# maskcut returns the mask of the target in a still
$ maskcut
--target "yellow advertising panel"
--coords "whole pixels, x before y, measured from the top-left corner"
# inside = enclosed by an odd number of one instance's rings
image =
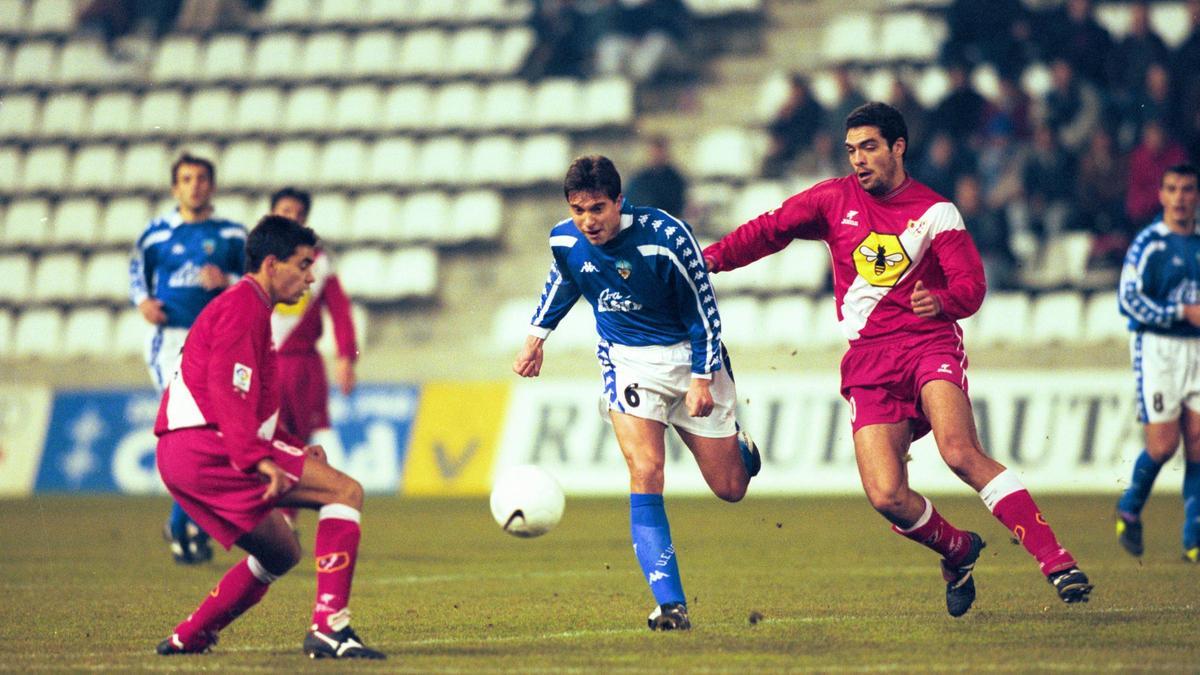
[[[402,480],[403,495],[485,495],[489,493],[491,476],[501,431],[507,413],[510,385],[502,382],[431,382],[422,387],[420,404],[410,443]]]

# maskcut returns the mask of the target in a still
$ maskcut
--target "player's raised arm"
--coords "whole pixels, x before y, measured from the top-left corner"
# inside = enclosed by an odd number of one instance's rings
[[[1186,320],[1185,307],[1187,302],[1195,302],[1194,299],[1185,298],[1178,292],[1162,296],[1152,293],[1149,289],[1157,285],[1155,281],[1170,262],[1171,253],[1155,236],[1153,230],[1146,229],[1136,238],[1126,254],[1119,282],[1119,303],[1125,314],[1140,324],[1167,329],[1179,322]]]
[[[929,214],[934,232],[931,243],[931,251],[936,257],[945,277],[946,287],[927,291],[933,296],[942,315],[953,320],[963,319],[978,311],[986,293],[986,281],[982,260],[957,208],[948,201],[934,207]]]
[[[780,207],[764,213],[740,226],[703,250],[703,258],[710,273],[721,272],[745,266],[765,256],[783,249],[794,239],[822,239],[828,234],[828,226],[818,204],[822,183],[788,198]]]
[[[543,357],[542,344],[579,299],[581,292],[570,276],[562,273],[560,266],[559,255],[555,248],[568,248],[578,240],[568,236],[551,236],[551,246],[555,253],[555,259],[551,264],[547,280],[538,305],[530,322],[529,333],[523,346],[514,361],[513,370],[523,377],[535,377],[539,375]]]

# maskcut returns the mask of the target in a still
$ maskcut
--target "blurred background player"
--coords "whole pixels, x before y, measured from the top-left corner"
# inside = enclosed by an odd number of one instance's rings
[[[318,509],[319,522],[314,545],[316,561],[316,599],[310,628],[303,642],[304,652],[312,657],[383,659],[383,654],[365,647],[350,626],[349,597],[361,533],[362,487],[358,482],[328,465],[320,446],[307,446],[279,427],[280,391],[271,331],[271,314],[276,303],[298,303],[313,281],[316,234],[284,216],[265,216],[250,234],[246,244],[248,275],[202,312],[185,344],[180,366],[163,396],[155,426],[158,470],[170,493],[199,524],[227,549],[236,544],[251,555],[231,568],[196,610],[156,647],[160,655],[206,652],[216,643],[219,631],[263,598],[271,583],[298,563],[302,552],[278,506]]]
[[[210,160],[184,153],[171,166],[172,194],[178,203],[175,209],[152,220],[133,248],[130,265],[130,298],[151,327],[146,346],[146,360],[155,389],[161,393],[179,364],[180,353],[189,329],[203,308],[223,290],[238,279],[245,267],[245,226],[214,214],[212,202],[216,184],[215,167]],[[207,535],[199,529],[176,504],[172,509],[166,528],[175,562],[186,564],[205,562],[213,556]]]
[[[331,318],[337,353],[334,370],[334,380],[343,395],[350,395],[355,385],[355,363],[358,353],[350,302],[335,273],[329,255],[318,246],[311,271],[315,280],[300,301],[294,304],[277,304],[272,315],[272,336],[277,349],[281,391],[280,425],[294,436],[310,443],[315,431],[329,428],[329,389],[323,360],[316,347],[323,330],[321,311],[325,308]],[[270,214],[287,217],[305,226],[311,207],[311,195],[291,187],[286,187],[271,195]],[[295,528],[296,508],[283,509],[285,516]]]
[[[658,208],[633,206],[622,198],[620,176],[609,158],[594,155],[577,158],[567,170],[563,188],[572,216],[553,227],[549,241],[553,258],[548,279],[524,345],[512,366],[521,377],[538,377],[542,365],[544,341],[582,295],[593,307],[600,340],[597,350],[603,381],[602,403],[629,468],[632,541],[637,559],[658,604],[647,619],[651,630],[690,629],[690,621],[663,500],[666,427],[673,426],[693,454],[708,485],[720,499],[739,502],[762,463],[757,449],[735,420],[736,394],[728,357],[723,346],[716,301],[689,225]]]
[[[1086,601],[1092,587],[1072,556],[1061,545],[1017,475],[986,455],[977,435],[967,390],[962,332],[956,321],[977,312],[986,290],[981,259],[954,204],[909,177],[904,167],[908,133],[902,115],[888,104],[873,102],[857,108],[846,118],[845,146],[854,174],[822,182],[789,198],[778,208],[749,221],[703,251],[710,272],[730,271],[781,250],[794,239],[823,239],[831,252],[838,320],[851,344],[841,363],[842,393],[849,403],[857,463],[863,486],[873,507],[892,523],[896,532],[941,554],[948,613],[957,617],[967,612],[975,598],[972,570],[985,543],[978,534],[957,529],[943,518],[928,499],[909,488],[905,460],[911,442],[932,430],[942,458],[958,476],[978,492],[989,509],[1031,553],[1062,600],[1069,603]]]
[[[1162,465],[1174,455],[1182,437],[1186,462],[1183,486],[1185,509],[1182,537],[1184,560],[1200,563],[1200,295],[1200,238],[1196,233],[1196,210],[1200,200],[1197,168],[1189,163],[1172,166],[1162,174],[1159,193],[1163,214],[1136,237],[1126,256],[1120,280],[1119,296],[1121,312],[1129,319],[1131,357],[1137,385],[1138,419],[1144,426],[1145,447],[1136,460],[1130,483],[1117,505],[1116,530],[1120,544],[1133,556],[1141,556],[1144,550],[1141,513]]]

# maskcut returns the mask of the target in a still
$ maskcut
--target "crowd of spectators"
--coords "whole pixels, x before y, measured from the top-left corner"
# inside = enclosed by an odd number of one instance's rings
[[[942,55],[950,85],[946,96],[929,110],[921,106],[899,77],[891,98],[906,116],[910,129],[908,165],[914,176],[956,202],[990,263],[993,285],[1003,288],[1019,283],[1012,268],[1034,264],[1046,241],[1068,230],[1093,232],[1094,246],[1089,264],[1094,270],[1118,267],[1131,237],[1159,213],[1158,184],[1164,168],[1184,160],[1200,161],[1200,0],[1190,0],[1191,33],[1173,50],[1151,29],[1147,2],[1131,3],[1129,32],[1118,41],[1096,21],[1091,0],[1068,0],[1063,6],[1038,12],[1015,0],[956,0],[945,10],[949,32]],[[836,110],[828,110],[815,100],[805,77],[793,77],[792,93],[768,127],[771,143],[762,171],[768,176],[811,175],[812,167],[832,163],[844,174],[839,127],[847,108],[863,101],[844,67],[836,73],[844,93]],[[1034,63],[1048,66],[1051,84],[1043,96],[1031,97],[1021,88],[1021,75]],[[974,88],[969,74],[980,64],[989,64],[1000,77],[995,93],[986,98]]]

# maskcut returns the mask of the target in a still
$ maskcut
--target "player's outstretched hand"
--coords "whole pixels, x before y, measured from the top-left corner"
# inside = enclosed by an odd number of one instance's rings
[[[685,402],[689,415],[693,417],[708,417],[714,409],[714,403],[710,388],[711,380],[693,377],[685,398]]]
[[[1200,327],[1200,304],[1184,304],[1183,309],[1184,317],[1186,321],[1194,326]]]
[[[530,335],[526,339],[525,343],[517,355],[513,365],[513,371],[521,377],[537,377],[540,373],[543,357],[543,339]]]
[[[223,288],[228,285],[228,280],[224,272],[216,265],[209,263],[200,268],[199,275],[200,286],[206,290],[213,290]]]
[[[165,323],[167,319],[166,315],[162,308],[163,304],[162,301],[155,298],[146,298],[139,303],[138,308],[145,319],[151,324],[158,325]]]
[[[281,496],[291,489],[294,484],[283,469],[272,460],[268,458],[259,461],[256,467],[259,473],[267,477],[269,482],[267,488],[262,497],[264,502]]]
[[[914,313],[924,318],[931,318],[936,316],[941,313],[942,308],[940,302],[936,296],[925,288],[924,283],[918,280],[915,285],[910,301]]]

